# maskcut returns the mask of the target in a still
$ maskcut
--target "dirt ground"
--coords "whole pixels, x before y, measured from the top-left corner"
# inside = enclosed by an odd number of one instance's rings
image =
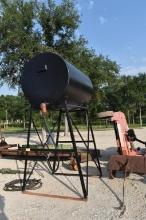
[[[55,198],[33,195],[24,194],[20,191],[14,192],[4,191],[3,189],[6,183],[15,179],[22,178],[22,173],[20,177],[18,174],[0,174],[0,220],[57,220],[61,219],[68,220],[90,220],[114,220],[118,219],[127,220],[135,219],[139,220],[146,219],[146,176],[140,176],[136,174],[131,174],[126,179],[125,184],[123,180],[123,174],[119,172],[117,177],[111,180],[108,176],[107,166],[109,157],[113,154],[117,154],[116,142],[113,129],[106,131],[94,131],[97,147],[97,148],[101,150],[101,156],[100,160],[102,168],[103,175],[102,179],[97,176],[93,177],[89,177],[89,192],[87,201],[79,201],[68,199]],[[39,162],[31,178],[41,179],[42,183],[42,187],[32,192],[42,193],[52,195],[66,196],[70,197],[79,198],[82,194],[81,184],[78,176],[63,176],[51,175],[49,170],[47,164],[43,162]],[[24,165],[24,161],[5,159],[0,159],[0,168],[7,168],[23,170]],[[26,142],[26,134],[19,134],[15,135],[6,135],[6,141],[10,144],[14,143],[25,144]],[[135,129],[135,133],[139,139],[146,140],[146,128]],[[74,172],[69,170],[68,161],[60,165],[59,172],[67,172],[72,173]],[[97,175],[98,171],[93,162],[89,162],[89,174]],[[34,134],[31,138],[32,144],[36,143],[37,139]],[[122,208],[123,197],[123,182],[125,186],[124,205]],[[83,162],[82,167],[84,173],[85,170],[85,165]],[[33,162],[30,162],[28,167],[32,166]],[[84,137],[86,135],[84,131],[83,133]],[[61,138],[63,139],[63,133]],[[142,146],[138,144],[137,146]]]

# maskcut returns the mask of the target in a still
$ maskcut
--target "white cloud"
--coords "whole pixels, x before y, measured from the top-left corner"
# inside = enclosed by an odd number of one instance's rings
[[[100,15],[99,20],[100,24],[102,25],[106,23],[107,21],[107,19],[105,17],[101,16]]]
[[[94,1],[92,0],[89,1],[88,10],[91,10],[92,9],[94,5]]]
[[[146,74],[146,66],[135,67],[133,66],[128,66],[124,68],[121,68],[120,74],[121,73],[123,75],[137,75],[139,73],[144,73],[145,72]]]

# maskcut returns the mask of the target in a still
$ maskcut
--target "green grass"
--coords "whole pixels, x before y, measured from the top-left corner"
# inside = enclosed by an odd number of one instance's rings
[[[1,129],[2,133],[7,133],[9,134],[14,133],[18,134],[16,133],[26,133],[27,131],[27,127],[26,129],[19,127],[6,127],[8,128],[3,129],[5,128]],[[92,125],[92,127],[94,131],[105,130],[109,130],[113,129],[113,126],[111,125],[106,126],[104,125]],[[88,130],[87,129],[87,127],[83,125],[77,125],[78,129],[82,131]],[[138,124],[133,124],[128,127],[130,128],[140,128],[142,127]],[[61,126],[61,131],[64,132],[64,128],[65,127]],[[41,131],[41,128],[38,128],[39,131]],[[32,132],[36,130],[32,129],[31,129]],[[146,126],[145,124],[143,127]]]

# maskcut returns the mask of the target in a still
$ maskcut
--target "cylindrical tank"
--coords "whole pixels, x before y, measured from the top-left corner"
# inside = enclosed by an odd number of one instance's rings
[[[22,89],[25,95],[28,99],[31,104],[34,108],[39,108],[41,103],[47,103],[53,107],[63,106],[66,99],[67,104],[74,105],[80,105],[88,103],[91,98],[93,87],[91,81],[88,76],[84,74],[76,68],[71,64],[58,55],[54,53],[49,52],[47,53],[42,53],[36,56],[24,65],[24,68],[22,73],[21,80]]]

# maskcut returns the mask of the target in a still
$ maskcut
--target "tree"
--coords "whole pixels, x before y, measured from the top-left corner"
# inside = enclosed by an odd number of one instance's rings
[[[145,99],[146,89],[146,74],[144,73],[139,73],[138,76],[134,76],[133,80],[135,85],[135,107],[137,112],[139,112],[139,120],[141,127],[142,125],[142,107],[146,106],[145,105],[145,101],[146,97]]]
[[[104,111],[109,108],[111,107],[111,103],[113,103],[112,95],[114,96],[116,95],[115,86],[115,85],[118,80],[119,71],[119,67],[116,63],[112,61],[108,58],[106,58],[101,55],[99,57],[95,56],[91,64],[92,68],[89,75],[91,77],[93,84],[94,88],[93,99],[92,97],[91,108],[92,114],[96,113],[98,109],[98,111]],[[113,91],[112,93],[110,92],[109,91]],[[113,110],[113,105],[112,108]]]
[[[43,1],[46,3],[37,3],[37,1],[13,0],[12,1],[6,0],[0,0],[0,6],[1,10],[0,15],[0,76],[3,81],[7,82],[10,86],[14,86],[19,84],[20,80],[20,75],[25,62],[26,62],[35,55],[41,52],[46,51],[61,51],[61,47],[68,46],[72,41],[74,37],[74,30],[78,27],[79,21],[79,17],[72,1],[68,0],[63,0],[60,5],[56,5],[54,0]]]
[[[25,62],[26,62],[35,55],[41,52],[48,51],[53,51],[59,54],[72,63],[91,78],[94,88],[93,96],[90,108],[92,115],[96,115],[96,112],[107,108],[108,103],[107,101],[104,87],[107,86],[112,89],[113,84],[118,76],[119,70],[119,66],[108,58],[101,55],[97,56],[94,50],[88,48],[86,39],[82,36],[76,39],[75,32],[80,23],[80,18],[78,12],[75,7],[73,0],[62,0],[61,4],[56,4],[55,0],[41,1],[36,1],[32,0],[28,1],[22,0],[0,0],[0,9],[1,7],[0,16],[0,76],[2,81],[7,83],[11,86],[19,85],[20,81],[20,76]]]
[[[11,95],[3,96],[4,95],[0,96],[0,103],[1,101],[0,110],[0,120],[5,120],[3,121],[10,120],[14,121],[19,120],[23,120],[25,115],[27,111],[27,108],[25,104],[25,100],[23,96],[13,96]]]
[[[55,50],[60,51],[67,47],[72,41],[74,38],[75,31],[78,27],[79,23],[79,16],[77,11],[74,6],[73,1],[69,0],[63,0],[61,4],[57,6],[53,0],[49,0],[47,4],[43,3],[38,11],[38,18],[39,16],[38,22],[42,29],[42,40],[43,38],[45,44],[49,47],[53,47]]]

